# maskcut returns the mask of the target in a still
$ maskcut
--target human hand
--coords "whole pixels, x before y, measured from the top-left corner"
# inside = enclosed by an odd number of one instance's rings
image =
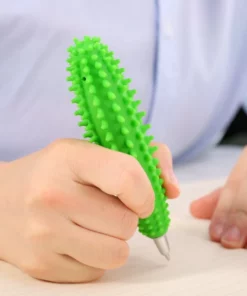
[[[209,231],[210,236],[213,241],[221,243],[221,245],[227,248],[245,248],[247,245],[247,147],[246,147],[232,171],[225,185],[221,188],[216,189],[215,191],[195,201],[191,205],[191,212],[193,216],[202,219],[211,219]]]
[[[38,279],[55,282],[85,282],[97,279],[103,275],[105,270],[116,268],[124,265],[129,255],[129,248],[127,242],[135,233],[139,217],[144,218],[152,213],[154,206],[154,194],[150,183],[144,171],[136,160],[130,156],[103,148],[87,142],[78,140],[58,140],[42,150],[31,155],[9,163],[0,164],[0,258],[16,266],[31,276]],[[159,145],[159,149],[156,155],[159,159],[169,197],[175,197],[180,193],[172,173],[172,159],[169,151],[164,145]]]

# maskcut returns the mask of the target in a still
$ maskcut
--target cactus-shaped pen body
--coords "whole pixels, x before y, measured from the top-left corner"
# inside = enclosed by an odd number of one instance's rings
[[[67,69],[70,73],[68,79],[73,84],[69,89],[75,93],[75,98],[71,101],[77,104],[78,108],[75,114],[81,116],[80,126],[85,126],[85,132],[84,137],[95,143],[104,147],[131,155],[137,159],[145,171],[152,185],[155,195],[155,208],[152,214],[147,218],[139,220],[139,230],[143,235],[154,239],[163,236],[167,231],[170,223],[169,214],[167,207],[165,192],[161,176],[161,171],[158,167],[158,160],[152,156],[158,147],[150,146],[153,137],[146,134],[150,126],[142,124],[142,119],[145,113],[137,110],[140,101],[134,100],[135,90],[129,89],[130,79],[125,79],[123,75],[124,69],[119,68],[119,60],[115,59],[112,52],[109,51],[107,46],[101,43],[100,38],[94,37],[85,37],[83,41],[75,40],[75,44],[68,49],[70,55],[68,59],[69,66]]]

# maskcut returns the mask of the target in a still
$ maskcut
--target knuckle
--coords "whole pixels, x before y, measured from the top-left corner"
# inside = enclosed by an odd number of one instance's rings
[[[47,206],[51,208],[54,208],[61,205],[63,199],[61,193],[56,190],[52,188],[48,188],[50,189],[44,189],[40,195],[39,198],[42,203]]]
[[[70,143],[71,142],[67,139],[60,138],[55,140],[47,146],[47,149],[51,152],[55,152],[53,151],[57,152],[58,150],[62,150],[67,147],[68,147]]]
[[[49,150],[51,154],[52,159],[56,158],[58,163],[57,166],[62,163],[62,164],[63,169],[65,164],[69,171],[76,175],[76,157],[75,159],[76,151],[76,145],[77,141],[73,139],[58,139],[53,142],[50,146]]]
[[[26,238],[33,243],[43,243],[52,239],[53,235],[54,234],[51,226],[48,226],[43,223],[35,221],[32,221],[29,225],[26,231]]]
[[[133,236],[137,228],[138,222],[138,216],[134,213],[128,209],[127,208],[123,210],[120,217],[121,217],[121,227],[122,233],[121,233],[124,239],[128,240],[129,239]]]
[[[41,279],[46,279],[48,275],[49,271],[49,267],[44,264],[43,260],[37,259],[38,258],[31,260],[27,260],[22,264],[21,268],[23,271],[25,273],[34,278]]]
[[[32,195],[28,196],[26,200],[27,204],[30,206],[38,204],[39,205],[43,205],[47,207],[48,208],[52,208],[56,209],[61,207],[65,202],[65,195],[59,190],[48,185],[49,186],[45,186],[36,193],[34,192],[33,191]]]
[[[60,161],[62,160],[66,162],[68,162],[70,158],[71,152],[73,148],[73,145],[74,141],[70,139],[57,139],[49,145],[47,147],[47,155],[52,159],[55,164],[59,165]]]

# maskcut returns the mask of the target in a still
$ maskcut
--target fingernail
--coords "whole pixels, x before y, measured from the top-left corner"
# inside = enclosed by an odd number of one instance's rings
[[[223,234],[222,239],[223,240],[227,242],[239,242],[241,239],[241,233],[238,227],[234,226],[231,227]]]
[[[169,182],[173,184],[174,185],[179,188],[179,183],[177,178],[172,169],[171,168],[168,172],[168,176]]]
[[[211,232],[212,237],[216,240],[220,240],[224,229],[224,225],[222,224],[217,224],[213,226]]]

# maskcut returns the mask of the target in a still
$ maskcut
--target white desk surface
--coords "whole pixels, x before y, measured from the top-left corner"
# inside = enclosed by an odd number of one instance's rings
[[[107,273],[98,283],[71,285],[60,285],[42,282],[30,278],[8,264],[0,263],[0,296],[71,296],[75,295],[112,296],[128,295],[139,296],[153,295],[180,296],[184,295],[199,296],[238,296],[247,295],[247,284],[246,280],[247,270],[247,257],[246,250],[227,250],[214,243],[210,242],[208,238],[208,222],[195,220],[191,217],[188,211],[189,202],[200,195],[205,193],[221,184],[240,152],[226,150],[224,158],[220,160],[224,162],[223,171],[216,162],[218,150],[208,156],[208,163],[204,167],[200,167],[206,161],[201,159],[198,165],[194,163],[185,168],[177,168],[177,172],[184,185],[182,185],[182,194],[179,199],[170,202],[170,208],[172,215],[172,222],[169,234],[169,238],[171,246],[171,260],[168,264],[158,253],[152,241],[142,236],[138,232],[130,242],[131,253],[128,263],[122,268]],[[198,178],[194,183],[194,176]],[[209,179],[212,175],[214,179]],[[207,170],[208,175],[204,174]]]
[[[181,165],[175,166],[175,171],[177,175],[180,182],[184,184],[199,181],[209,180],[214,179],[225,178],[230,172],[232,168],[236,162],[243,148],[238,147],[224,146],[219,147],[210,151],[206,154],[188,163]]]

